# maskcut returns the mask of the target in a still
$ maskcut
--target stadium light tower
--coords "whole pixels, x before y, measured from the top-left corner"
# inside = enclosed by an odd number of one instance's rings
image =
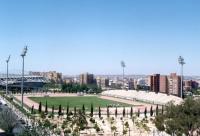
[[[124,61],[121,61],[121,66],[123,70],[123,88],[124,86],[124,74],[125,74],[124,70],[126,66]]]
[[[6,84],[6,95],[8,95],[8,64],[10,60],[10,54],[7,60],[6,59],[7,67],[7,71]]]
[[[25,46],[22,52],[21,56],[23,61],[22,64],[22,74],[21,87],[21,106],[23,109],[23,96],[24,90],[23,92],[24,84],[24,58],[26,55],[28,49],[27,46]]]
[[[181,66],[181,98],[183,98],[183,66],[185,63],[184,58],[181,56],[179,56],[178,61]]]

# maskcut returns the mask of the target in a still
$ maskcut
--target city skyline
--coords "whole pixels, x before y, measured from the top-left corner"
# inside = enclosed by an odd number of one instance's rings
[[[184,67],[184,75],[200,75],[198,59],[200,57],[198,54],[200,41],[199,38],[200,33],[199,18],[200,10],[198,6],[200,3],[199,1],[174,1],[160,2],[157,0],[141,2],[142,1],[102,1],[98,0],[74,1],[27,1],[22,0],[13,2],[0,1],[0,15],[2,19],[0,23],[0,73],[6,73],[6,58],[11,55],[9,66],[10,72],[21,72],[21,68],[22,60],[20,55],[23,48],[27,43],[29,49],[25,61],[25,71],[51,71],[55,70],[61,72],[65,75],[76,75],[87,72],[97,74],[106,74],[111,75],[118,74],[122,74],[122,70],[120,64],[122,60],[126,62],[125,74],[129,75],[142,74],[149,75],[154,73],[167,74],[174,72],[180,74],[180,67],[178,63],[178,58],[181,54],[185,59],[186,63]]]

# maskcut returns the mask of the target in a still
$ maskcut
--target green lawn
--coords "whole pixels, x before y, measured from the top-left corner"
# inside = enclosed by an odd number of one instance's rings
[[[72,108],[76,106],[77,108],[81,108],[84,103],[86,110],[91,108],[91,103],[93,103],[94,107],[98,108],[99,106],[101,107],[105,107],[110,104],[119,104],[120,107],[126,106],[126,107],[131,105],[121,103],[114,101],[107,100],[99,98],[96,96],[78,96],[76,97],[28,97],[32,100],[38,103],[41,102],[42,102],[43,107],[46,103],[47,100],[48,106],[50,109],[54,104],[55,109],[58,109],[58,107],[61,103],[62,107],[67,107],[68,103],[69,105],[69,107]]]

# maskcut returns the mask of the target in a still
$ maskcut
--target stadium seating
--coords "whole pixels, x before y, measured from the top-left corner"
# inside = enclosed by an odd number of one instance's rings
[[[110,91],[106,91],[102,92],[102,95],[107,96],[123,99],[131,100],[136,101],[140,101],[148,103],[155,104],[164,105],[172,101],[175,104],[180,104],[182,101],[182,99],[176,96],[164,94],[163,93],[159,93],[143,91],[127,90],[129,91],[123,90],[108,90]]]

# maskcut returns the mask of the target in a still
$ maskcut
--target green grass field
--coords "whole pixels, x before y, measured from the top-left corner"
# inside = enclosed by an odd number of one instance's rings
[[[99,98],[96,96],[78,96],[76,97],[28,97],[32,100],[38,103],[41,102],[44,107],[46,103],[47,100],[48,106],[50,109],[54,104],[55,109],[58,109],[58,107],[61,103],[62,107],[67,107],[68,103],[70,108],[74,108],[76,106],[77,108],[81,108],[84,103],[86,110],[91,108],[91,103],[93,103],[94,107],[98,108],[99,106],[101,107],[105,107],[110,104],[119,104],[120,107],[126,106],[124,107],[128,107],[131,106],[127,104],[114,101],[107,100]]]

